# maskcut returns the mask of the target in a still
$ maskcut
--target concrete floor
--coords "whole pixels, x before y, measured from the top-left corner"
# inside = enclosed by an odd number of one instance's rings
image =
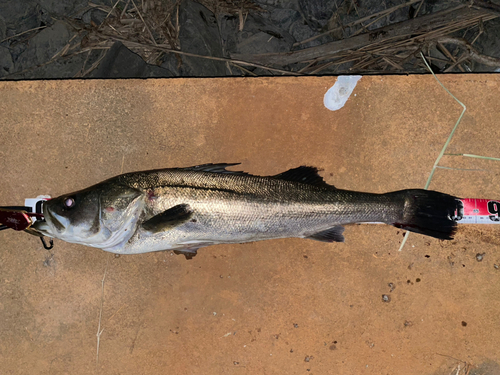
[[[500,374],[500,269],[500,226],[462,226],[454,241],[444,242],[412,234],[402,252],[398,252],[403,232],[383,225],[357,225],[346,228],[346,243],[332,244],[296,239],[207,247],[191,260],[165,252],[117,257],[97,249],[56,241],[53,251],[45,251],[38,238],[11,230],[0,232],[0,374],[454,374],[473,364],[470,374]],[[242,162],[241,169],[254,174],[275,174],[302,164],[322,167],[326,181],[340,188],[377,192],[424,186],[433,164],[462,110],[429,75],[423,76],[366,76],[361,79],[344,108],[332,113],[323,106],[323,95],[335,83],[336,77],[221,79],[128,80],[0,82],[0,205],[22,204],[25,198],[45,194],[58,195],[86,187],[122,172],[220,162]],[[449,90],[467,105],[467,111],[447,151],[500,157],[499,75],[449,75],[440,77]],[[500,162],[445,155],[440,165],[456,169],[438,169],[430,188],[463,197],[499,198]],[[102,299],[101,334],[97,364],[97,333]],[[476,253],[486,253],[481,263],[476,260]],[[390,302],[382,302],[382,294],[390,295]]]

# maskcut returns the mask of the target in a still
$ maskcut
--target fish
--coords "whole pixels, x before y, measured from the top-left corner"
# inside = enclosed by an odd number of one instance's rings
[[[384,223],[409,231],[444,240],[451,240],[457,229],[457,218],[463,215],[463,204],[458,198],[441,192],[418,189],[409,189],[380,194],[338,189],[324,181],[316,167],[302,166],[271,176],[260,176],[226,169],[240,163],[221,163],[127,173],[112,178],[82,190],[54,198],[43,203],[44,221],[37,221],[32,228],[38,235],[93,247],[117,254],[137,254],[157,251],[172,250],[189,258],[197,254],[199,248],[217,244],[233,244],[292,237],[328,242],[344,242],[344,224],[372,222]]]

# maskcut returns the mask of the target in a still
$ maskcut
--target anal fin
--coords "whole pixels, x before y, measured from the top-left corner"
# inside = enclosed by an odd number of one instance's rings
[[[191,219],[193,215],[193,211],[188,204],[181,204],[173,207],[161,213],[154,216],[148,220],[142,223],[142,227],[146,230],[155,233],[171,229],[184,223]]]
[[[344,242],[344,238],[343,233],[345,229],[344,227],[339,225],[320,232],[315,233],[306,237],[306,238],[316,240],[316,241],[327,242],[331,243],[332,242]]]

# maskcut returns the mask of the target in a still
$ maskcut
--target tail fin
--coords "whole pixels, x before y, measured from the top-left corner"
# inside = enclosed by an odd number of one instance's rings
[[[450,195],[434,191],[430,191],[417,189],[405,190],[388,194],[402,194],[404,198],[404,211],[400,220],[391,224],[398,228],[441,239],[451,240],[457,229],[456,218],[463,216],[463,204],[459,199]]]

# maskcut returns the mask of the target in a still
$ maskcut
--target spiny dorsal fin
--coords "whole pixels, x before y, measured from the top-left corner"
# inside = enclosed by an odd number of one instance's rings
[[[298,182],[311,185],[334,188],[334,186],[327,184],[323,179],[318,173],[318,169],[314,167],[300,166],[300,167],[292,169],[277,175],[273,176],[274,178],[289,181]]]
[[[214,164],[210,163],[206,164],[189,167],[181,168],[179,169],[185,170],[196,171],[216,173],[232,174],[239,175],[248,175],[248,173],[240,171],[229,171],[225,168],[229,167],[241,164],[242,163],[222,163]]]

